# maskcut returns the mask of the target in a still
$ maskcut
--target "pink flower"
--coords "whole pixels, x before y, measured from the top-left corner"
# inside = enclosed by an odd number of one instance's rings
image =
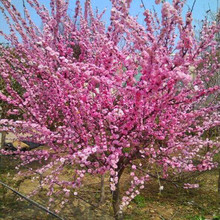
[[[161,2],[161,0],[155,0],[155,2],[156,4],[160,4]]]

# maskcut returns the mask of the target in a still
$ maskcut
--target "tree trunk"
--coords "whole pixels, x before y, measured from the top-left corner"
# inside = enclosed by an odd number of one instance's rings
[[[121,220],[123,219],[123,215],[121,211],[120,213],[120,207],[119,209],[120,201],[120,179],[122,175],[125,168],[125,165],[126,163],[123,164],[123,158],[121,163],[119,160],[118,167],[118,183],[114,186],[116,187],[115,191],[112,192],[112,205],[113,207],[115,220]]]
[[[116,185],[116,189],[117,190],[113,191],[112,200],[112,202],[114,213],[115,220],[122,220],[123,218],[122,213],[118,212],[120,211],[119,207],[120,201],[120,184],[118,180],[118,183]]]
[[[2,132],[1,133],[1,144],[0,148],[3,149],[5,144],[6,134],[6,132],[4,131]]]
[[[103,175],[105,174],[101,175],[101,185],[100,200],[99,202],[100,204],[104,202],[105,198],[105,190],[104,179],[105,175]]]
[[[114,216],[115,220],[123,220],[123,213],[121,211],[119,206],[121,201],[120,200],[120,180],[126,166],[130,161],[136,154],[136,152],[131,156],[133,157],[127,158],[125,161],[124,157],[121,157],[118,162],[117,164],[118,168],[118,183],[114,186],[116,187],[115,191],[112,192],[112,203],[114,214]]]
[[[220,199],[220,164],[218,167],[218,193]]]
[[[0,145],[0,149],[3,149],[5,144],[6,134],[6,132],[4,131],[2,132],[0,132],[0,142],[1,140]],[[0,155],[0,172],[2,168],[3,170],[4,165],[3,167],[2,155]]]

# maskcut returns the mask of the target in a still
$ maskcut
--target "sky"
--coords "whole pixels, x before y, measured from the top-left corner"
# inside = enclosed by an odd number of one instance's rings
[[[197,27],[199,30],[199,26],[201,26],[201,22],[198,22],[203,19],[206,14],[206,11],[210,10],[215,13],[220,5],[220,0],[196,0],[196,1],[193,12],[194,23]],[[111,8],[111,4],[110,0],[91,0],[92,5],[94,10],[97,9],[101,12],[102,10],[106,9],[106,12],[103,17],[103,20],[108,26],[109,22],[110,12]],[[138,16],[138,20],[140,24],[144,24],[144,18],[143,16],[144,8],[140,8],[141,2],[141,0],[133,0],[131,5],[130,14],[133,16]],[[146,8],[151,9],[154,7],[158,14],[159,15],[160,15],[161,5],[155,5],[155,0],[143,0],[143,2]],[[40,27],[41,25],[41,21],[34,11],[28,4],[25,0],[25,5],[28,9],[34,22]],[[0,13],[0,30],[2,30],[6,33],[10,32],[9,31],[8,27],[1,12]],[[11,0],[11,4],[12,2],[18,10],[23,14],[23,0]],[[70,7],[68,11],[68,12],[71,17],[74,13],[75,0],[70,0]],[[183,14],[184,13],[188,10],[188,8],[192,7],[194,0],[187,0],[186,3]],[[45,5],[48,9],[49,7],[50,0],[39,0],[40,3]],[[0,43],[6,43],[6,41],[1,35],[0,38]],[[4,0],[0,0],[0,6],[2,6],[2,1]],[[86,0],[81,0],[82,4],[83,5],[85,1]],[[172,2],[172,0],[167,0],[168,2]]]

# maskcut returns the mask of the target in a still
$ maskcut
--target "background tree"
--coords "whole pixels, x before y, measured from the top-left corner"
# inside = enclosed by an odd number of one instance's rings
[[[215,38],[217,42],[217,49],[215,54],[209,54],[209,48],[200,56],[204,57],[205,62],[200,64],[197,69],[193,68],[193,74],[195,74],[199,73],[201,69],[205,68],[209,68],[215,66],[216,64],[219,65],[220,61],[220,53],[219,48],[220,36],[218,31],[215,35]],[[215,86],[220,86],[220,73],[219,68],[214,69],[216,70],[213,69],[212,77],[208,78],[207,80],[204,76],[203,79],[206,88],[211,88]],[[205,26],[208,22],[210,23],[214,21],[218,26],[219,24],[220,15],[220,11],[217,7],[217,11],[215,12],[208,10],[205,18],[202,23],[204,22]],[[208,138],[215,139],[219,137],[220,131],[220,126],[216,126],[204,132],[203,137],[204,139],[208,137]],[[209,95],[206,100],[199,104],[201,104],[205,106],[209,105],[211,103],[219,103],[220,99],[220,93],[218,92],[218,93]],[[218,191],[220,194],[220,168],[219,170]],[[198,40],[202,40],[200,35]],[[209,148],[206,149],[209,150]]]
[[[22,117],[22,115],[18,108],[15,108],[15,106],[10,104],[5,100],[0,99],[0,115],[1,119],[21,119]],[[19,83],[12,77],[10,77],[9,80],[10,84],[14,90],[15,91],[16,91],[21,97],[24,92]],[[2,77],[0,75],[0,89],[1,93],[5,95],[9,95],[8,91],[7,90],[7,85]],[[1,148],[3,148],[5,144],[6,133],[7,132],[3,131],[1,133]],[[2,47],[10,52],[12,56],[15,56],[14,52],[14,49],[8,47],[10,46],[6,44],[1,44]],[[0,57],[3,55],[0,49]],[[5,61],[8,62],[10,61]]]

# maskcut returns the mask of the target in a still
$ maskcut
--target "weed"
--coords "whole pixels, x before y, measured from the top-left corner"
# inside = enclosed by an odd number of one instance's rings
[[[137,205],[138,207],[142,208],[146,206],[146,204],[145,197],[141,195],[137,195],[134,199],[134,201]]]

